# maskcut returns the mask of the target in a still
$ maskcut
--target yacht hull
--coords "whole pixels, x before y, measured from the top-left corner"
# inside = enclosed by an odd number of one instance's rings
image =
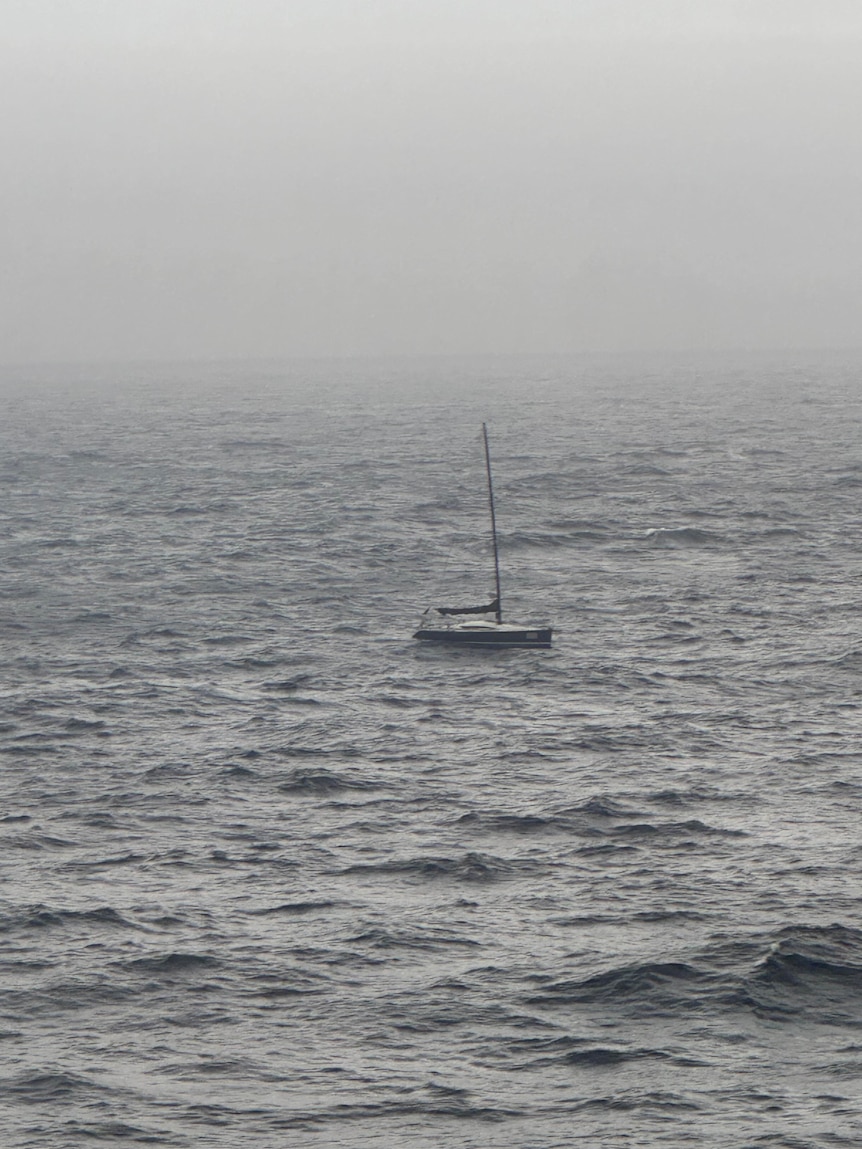
[[[415,639],[452,645],[492,646],[497,647],[502,646],[536,648],[546,648],[552,646],[552,628],[526,628],[503,625],[479,628],[474,626],[433,628],[421,628],[413,635]]]

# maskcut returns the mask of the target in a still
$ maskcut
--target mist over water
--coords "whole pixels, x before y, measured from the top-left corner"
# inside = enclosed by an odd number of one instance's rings
[[[862,1019],[859,810],[862,801],[859,493],[862,482],[860,356],[765,358],[412,360],[7,371],[0,397],[0,754],[0,1078],[5,1146],[47,1149],[101,1142],[184,1147],[415,1146],[852,1146],[862,1135],[859,1026]],[[480,424],[491,432],[506,617],[555,626],[552,651],[431,650],[409,637],[426,605],[480,601],[492,586]]]

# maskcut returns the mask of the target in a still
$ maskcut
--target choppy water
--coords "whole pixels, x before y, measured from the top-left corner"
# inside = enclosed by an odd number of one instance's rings
[[[56,1149],[100,1142],[185,1147],[269,1147],[850,1146],[862,1139],[862,732],[861,359],[789,362],[466,362],[21,371],[4,380],[0,426],[0,762],[0,1111],[4,1146]],[[506,608],[513,619],[549,620],[558,631],[553,651],[475,652],[427,648],[410,640],[420,610],[433,601],[474,601],[489,590],[479,423],[488,419],[495,459]]]

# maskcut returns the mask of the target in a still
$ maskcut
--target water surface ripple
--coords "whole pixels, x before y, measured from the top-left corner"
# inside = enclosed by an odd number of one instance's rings
[[[58,1149],[95,1143],[186,1147],[468,1147],[851,1146],[862,1141],[862,855],[860,435],[860,362],[809,358],[798,362],[547,360],[19,370],[3,379],[0,455],[0,1097],[8,1149]],[[496,469],[505,606],[513,618],[552,622],[558,635],[551,651],[456,651],[422,647],[409,637],[426,604],[482,599],[490,574],[479,424],[488,420]]]

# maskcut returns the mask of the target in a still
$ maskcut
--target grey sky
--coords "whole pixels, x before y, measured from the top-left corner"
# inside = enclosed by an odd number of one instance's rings
[[[0,0],[0,139],[3,167],[0,249],[0,359],[38,359],[859,345],[862,284],[862,3],[856,0],[191,0]]]

